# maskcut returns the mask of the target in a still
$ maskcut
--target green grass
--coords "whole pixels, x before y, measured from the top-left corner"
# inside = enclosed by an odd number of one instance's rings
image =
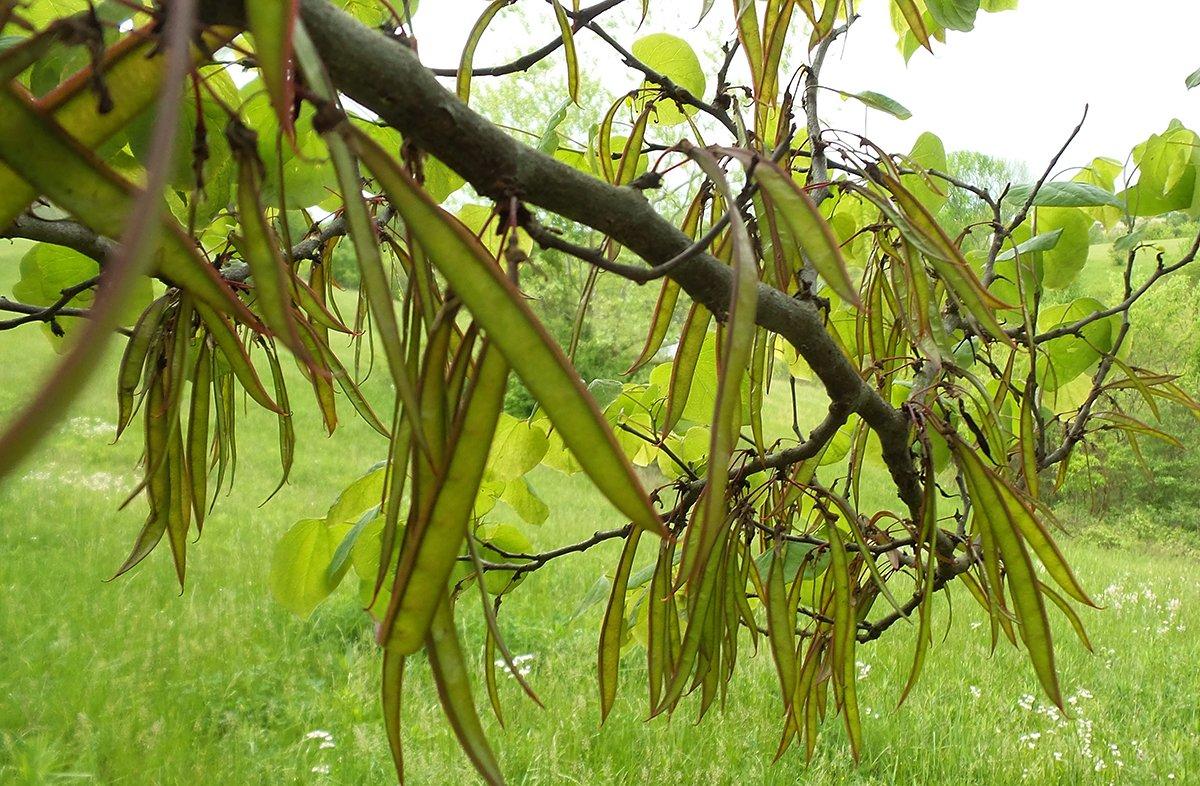
[[[339,489],[382,455],[383,441],[351,417],[328,439],[298,393],[300,454],[291,484],[265,506],[258,505],[278,479],[274,422],[253,411],[240,421],[237,490],[222,501],[190,553],[188,587],[180,596],[165,548],[118,582],[103,583],[125,556],[144,514],[139,500],[120,512],[116,506],[134,479],[139,450],[135,433],[110,446],[115,405],[110,360],[65,423],[0,490],[0,783],[46,783],[62,779],[128,784],[387,783],[392,777],[377,706],[378,654],[350,586],[344,587],[308,621],[296,620],[272,601],[265,586],[270,553],[276,539],[297,518],[322,513]],[[853,768],[838,720],[831,719],[811,765],[795,749],[771,763],[782,725],[773,667],[765,651],[754,657],[748,639],[726,703],[697,726],[691,702],[672,719],[646,720],[644,653],[634,645],[622,665],[622,692],[607,725],[600,727],[594,669],[599,608],[567,621],[598,576],[615,563],[614,543],[533,574],[504,605],[501,622],[514,652],[534,654],[530,678],[548,709],[538,710],[504,679],[506,729],[485,713],[485,722],[512,783],[613,783],[1108,784],[1200,781],[1200,719],[1195,664],[1200,658],[1200,580],[1186,556],[1164,549],[1144,553],[1100,549],[1072,540],[1065,546],[1086,583],[1108,609],[1085,614],[1097,653],[1089,654],[1059,625],[1059,665],[1074,711],[1070,721],[1049,716],[1025,656],[1006,647],[990,655],[984,617],[962,590],[937,609],[938,636],[921,683],[903,707],[894,706],[908,669],[910,631],[903,628],[860,651],[866,744],[863,764]],[[476,781],[441,715],[422,661],[414,657],[404,707],[409,781],[420,785]],[[568,542],[614,524],[613,514],[582,479],[537,469],[531,480],[554,514],[535,535],[538,547]],[[0,394],[0,414],[11,415],[33,390],[54,357],[36,327],[0,338],[0,365],[9,371]],[[469,595],[462,616],[469,642],[478,643],[481,620]],[[16,260],[0,246],[0,291],[8,292]],[[333,748],[305,737],[318,729],[332,734]]]
[[[1073,284],[1066,290],[1074,296],[1083,295],[1095,297],[1108,304],[1121,300],[1122,277],[1125,261],[1124,255],[1114,256],[1111,243],[1091,245],[1087,263]],[[1165,252],[1164,261],[1169,264],[1178,260],[1189,248],[1193,238],[1173,238],[1147,242],[1152,246]],[[1157,249],[1146,248],[1139,251],[1136,259],[1133,282],[1136,286],[1152,272],[1156,262]],[[1190,269],[1186,269],[1185,275],[1196,275]]]

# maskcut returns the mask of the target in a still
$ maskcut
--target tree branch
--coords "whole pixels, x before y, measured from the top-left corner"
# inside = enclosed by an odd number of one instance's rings
[[[473,68],[471,72],[472,76],[483,76],[487,77],[502,76],[527,70],[559,49],[563,44],[563,37],[560,35],[543,46],[508,63],[496,66]],[[567,12],[574,22],[574,29],[578,30],[581,26],[585,26],[600,15],[626,1],[624,0],[607,0],[582,9],[577,12]],[[433,74],[444,77],[457,77],[459,68],[430,68]]]
[[[709,104],[672,80],[641,61],[622,45],[608,34],[598,23],[592,22],[585,25],[619,54],[626,65],[641,72],[649,82],[656,84],[661,88],[663,95],[682,105],[692,106],[717,120],[737,139],[738,134],[737,125],[725,110],[713,104]]]
[[[81,224],[70,220],[46,220],[27,213],[20,216],[7,228],[0,232],[0,237],[8,239],[25,239],[62,246],[75,250],[94,260],[103,267],[107,259],[117,246],[114,240],[100,236]]]
[[[410,49],[366,27],[324,0],[301,0],[302,20],[339,89],[440,159],[471,184],[479,194],[497,200],[516,197],[607,234],[653,266],[667,262],[691,245],[691,239],[656,212],[637,189],[609,185],[518,142],[458,100],[422,65]],[[914,516],[921,506],[921,484],[910,453],[909,419],[885,401],[864,379],[827,332],[824,315],[814,303],[796,299],[766,284],[759,284],[756,324],[787,339],[817,374],[832,400],[841,400],[868,423],[880,438],[883,456],[902,499]],[[710,254],[701,253],[671,275],[692,298],[723,319],[730,301],[732,270]],[[242,5],[236,0],[205,0],[208,21],[240,25]]]

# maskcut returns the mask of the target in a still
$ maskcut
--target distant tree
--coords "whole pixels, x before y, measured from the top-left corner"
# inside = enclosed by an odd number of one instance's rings
[[[54,426],[117,336],[125,343],[117,379],[120,432],[140,421],[147,519],[119,573],[138,565],[165,537],[181,584],[189,550],[215,495],[233,478],[238,414],[246,401],[277,415],[285,482],[296,452],[292,411],[304,408],[334,429],[347,404],[387,441],[382,463],[345,489],[325,516],[302,519],[282,537],[272,562],[271,587],[282,604],[305,616],[352,572],[381,648],[384,724],[399,773],[401,700],[406,670],[428,662],[450,727],[486,781],[504,780],[478,715],[456,617],[476,602],[487,623],[485,679],[509,658],[495,610],[527,575],[601,543],[621,543],[597,645],[600,716],[612,709],[625,645],[641,640],[653,713],[713,706],[750,642],[769,653],[778,671],[784,748],[796,741],[811,754],[825,715],[841,715],[855,758],[863,749],[855,652],[908,619],[915,632],[908,694],[934,637],[938,591],[986,609],[990,639],[1024,646],[1045,694],[1062,707],[1049,617],[1092,603],[1055,543],[1043,491],[1100,432],[1160,436],[1128,410],[1131,390],[1144,402],[1200,410],[1172,375],[1126,363],[1126,345],[1142,296],[1194,259],[1200,244],[1141,268],[1137,234],[1129,235],[1121,291],[1107,304],[1087,296],[1052,304],[1045,293],[1070,287],[1087,260],[1090,227],[1194,207],[1200,139],[1176,123],[1134,150],[1137,184],[1116,193],[1120,163],[1098,158],[1066,180],[1054,179],[1074,132],[1036,180],[1001,187],[1018,169],[973,153],[949,161],[931,133],[902,155],[823,123],[823,62],[859,18],[851,1],[724,3],[726,43],[707,69],[687,40],[647,30],[624,42],[606,24],[621,9],[632,30],[648,5],[679,14],[679,3],[521,3],[518,10],[554,18],[560,33],[511,63],[476,65],[476,46],[507,0],[485,5],[462,53],[418,51],[460,62],[431,71],[418,56],[408,16],[415,2],[183,0],[154,4],[38,1],[0,6],[0,234],[34,241],[0,327],[25,342],[25,325],[42,324],[64,354],[51,377],[0,430],[1,478]],[[466,104],[481,80],[514,75],[561,54],[566,68],[544,69],[541,88],[583,103],[575,40],[594,36],[628,67],[628,91],[606,98],[597,116],[537,115],[537,128],[502,128]],[[628,523],[537,553],[522,529],[549,515],[524,476],[537,464],[585,474]],[[641,349],[626,352],[631,381],[586,385],[570,346],[594,312],[646,331]],[[905,57],[1016,3],[893,1],[892,16]],[[770,430],[763,407],[778,358],[825,393],[814,427]],[[341,309],[330,268],[348,245],[358,270],[357,303]],[[387,374],[394,397],[370,401],[343,347]],[[511,371],[538,405],[527,421],[502,412]],[[287,354],[300,364],[312,399],[288,389]],[[666,480],[648,494],[633,464],[657,464]],[[672,362],[648,368],[682,317]],[[888,97],[866,92],[854,97],[881,111],[906,114]],[[527,298],[539,293],[559,310],[539,320]],[[887,489],[862,483],[871,465],[886,467]],[[228,74],[240,64],[258,76],[240,87]],[[980,222],[967,242],[955,222]],[[498,518],[499,502],[523,523]]]
[[[980,187],[997,196],[1008,186],[1027,183],[1030,178],[1027,166],[1022,162],[1001,158],[977,151],[951,151],[947,156],[947,170],[949,174],[966,182]],[[987,205],[975,195],[962,189],[953,188],[948,191],[946,203],[939,212],[939,217],[947,228],[957,234],[968,227],[975,227],[977,236],[986,239],[992,234],[985,224],[993,219]],[[1013,205],[1004,210],[1004,219],[1009,219],[1019,206]]]

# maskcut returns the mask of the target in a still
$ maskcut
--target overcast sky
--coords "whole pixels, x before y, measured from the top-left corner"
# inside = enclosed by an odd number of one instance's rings
[[[914,117],[903,122],[825,93],[823,113],[830,125],[868,134],[887,149],[904,152],[919,133],[930,129],[942,137],[948,149],[974,149],[1026,162],[1032,171],[1039,171],[1078,121],[1086,104],[1090,104],[1088,122],[1064,163],[1079,165],[1100,154],[1124,160],[1132,146],[1177,118],[1193,128],[1200,128],[1200,87],[1190,93],[1184,87],[1185,76],[1200,68],[1200,3],[1195,0],[1023,0],[1018,11],[980,15],[975,32],[953,34],[931,54],[919,50],[906,65],[897,50],[885,0],[861,0],[861,17],[846,40],[833,49],[822,82],[847,91],[876,90],[897,100],[911,110]],[[600,18],[628,45],[639,34],[670,31],[695,43],[705,61],[720,56],[715,47],[730,17],[729,0],[719,0],[700,32],[692,30],[701,0],[655,0],[649,20],[635,36],[628,21],[638,2]],[[413,20],[424,60],[431,65],[452,66],[472,23],[485,4],[479,0],[424,0]],[[521,0],[484,36],[475,60],[477,65],[494,64],[539,46],[556,32],[549,6],[535,0]],[[589,73],[615,95],[631,87],[628,70],[584,32],[578,37],[589,62]],[[802,54],[804,34],[792,36]]]

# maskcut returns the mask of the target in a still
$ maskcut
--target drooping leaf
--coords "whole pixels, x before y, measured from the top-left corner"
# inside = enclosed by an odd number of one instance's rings
[[[499,11],[511,4],[515,0],[493,0],[484,10],[473,26],[463,47],[457,75],[456,90],[458,97],[465,102],[469,100],[474,54],[483,35],[489,25]]]
[[[897,101],[883,94],[867,90],[849,95],[868,106],[891,115],[901,120],[909,120],[912,116],[910,111]]]
[[[1101,355],[1110,351],[1113,345],[1115,327],[1119,322],[1119,318],[1115,316],[1094,321],[1082,327],[1077,335],[1069,334],[1048,340],[1041,345],[1045,359],[1039,366],[1039,384],[1046,389],[1053,391],[1063,387],[1082,374],[1100,359]],[[1038,329],[1043,332],[1064,325],[1070,325],[1104,309],[1103,304],[1093,298],[1078,298],[1070,303],[1043,307],[1038,317]]]
[[[796,245],[803,253],[804,260],[813,266],[830,288],[847,303],[860,304],[856,285],[851,279],[837,239],[832,230],[812,201],[787,173],[771,161],[757,160],[752,165],[753,176],[768,195],[781,225],[786,228],[786,241]],[[736,156],[750,168],[751,161],[744,152],[737,152]]]
[[[578,104],[579,98],[579,75],[578,60],[571,23],[564,8],[559,0],[553,0],[553,5],[563,44],[567,67],[568,79],[568,92],[572,101]]]
[[[298,0],[259,0],[246,5],[246,17],[247,25],[254,42],[255,54],[265,84],[281,126],[289,137],[293,135],[292,116],[295,92],[294,71],[292,51],[293,32],[299,7]]]
[[[907,157],[907,163],[917,170],[917,174],[902,176],[901,183],[933,214],[937,214],[948,199],[948,186],[926,173],[930,170],[945,172],[948,168],[946,151],[942,140],[934,133],[924,132],[917,138]]]
[[[302,618],[307,618],[312,612],[336,587],[341,575],[330,575],[329,569],[337,544],[331,526],[323,519],[304,519],[293,525],[275,547],[268,581],[272,594],[279,603]]]
[[[1002,252],[995,257],[997,262],[1012,260],[1025,254],[1051,250],[1057,245],[1065,230],[1061,227],[1050,231],[1043,232]]]
[[[1081,209],[1067,208],[1038,208],[1037,213],[1038,228],[1041,233],[1060,233],[1053,246],[1042,253],[1042,285],[1050,289],[1061,289],[1070,285],[1086,265],[1090,248],[1090,231],[1093,221],[1092,217]]]
[[[1052,181],[1044,184],[1037,191],[1032,203],[1033,207],[1093,207],[1104,206],[1123,207],[1124,203],[1110,192],[1090,183],[1066,181]],[[1014,185],[1005,196],[1005,202],[1015,205],[1025,205],[1037,184]]]
[[[650,502],[581,380],[555,343],[545,333],[520,294],[475,238],[451,217],[435,205],[395,160],[364,136],[342,126],[361,160],[378,178],[415,237],[460,298],[543,407],[585,471],[604,495],[624,514],[640,526],[661,532],[662,525]]]
[[[444,596],[438,607],[426,644],[426,650],[442,706],[461,745],[480,775],[490,786],[503,786],[504,779],[481,725],[472,695],[468,672],[455,625],[450,600]]]
[[[446,585],[462,546],[487,461],[503,400],[509,368],[500,352],[486,343],[481,350],[475,378],[465,399],[462,414],[450,436],[448,461],[420,540],[407,538],[402,545],[396,583],[387,615],[378,635],[386,647],[406,655],[419,649],[429,630],[438,600],[447,591]]]

